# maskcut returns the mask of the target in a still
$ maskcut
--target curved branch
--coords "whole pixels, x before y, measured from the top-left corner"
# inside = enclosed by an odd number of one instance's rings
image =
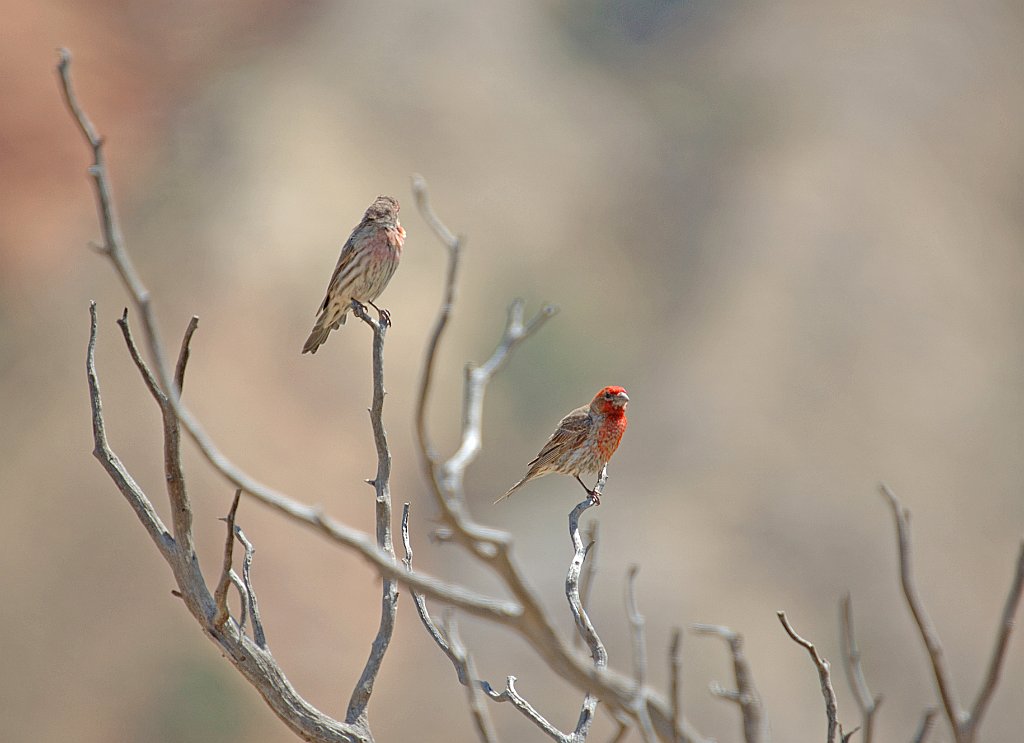
[[[786,632],[792,640],[807,650],[818,672],[822,693],[824,698],[828,726],[827,731],[827,743],[834,743],[837,730],[842,734],[837,717],[837,702],[835,692],[831,682],[829,662],[818,653],[814,644],[797,634],[789,622],[784,611],[778,611],[777,615]]]

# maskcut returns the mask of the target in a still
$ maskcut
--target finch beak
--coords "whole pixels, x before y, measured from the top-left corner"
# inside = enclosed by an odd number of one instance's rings
[[[629,396],[624,392],[620,392],[615,395],[615,399],[621,404],[629,403]]]

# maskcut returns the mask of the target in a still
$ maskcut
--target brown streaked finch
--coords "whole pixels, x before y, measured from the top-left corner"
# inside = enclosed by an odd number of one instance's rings
[[[380,195],[370,206],[343,246],[313,329],[303,348],[302,353],[315,353],[320,345],[325,342],[331,330],[337,329],[345,323],[353,302],[368,303],[380,312],[384,323],[390,323],[388,312],[377,307],[374,302],[383,291],[397,269],[406,233],[398,220],[399,202],[391,196]]]
[[[597,505],[601,505],[599,493],[585,484],[580,477],[581,474],[596,474],[602,471],[616,450],[627,425],[626,408],[629,398],[624,388],[617,386],[608,386],[599,391],[588,405],[577,408],[564,417],[537,456],[529,463],[526,475],[494,502],[496,503],[508,497],[525,483],[553,472],[574,476]]]

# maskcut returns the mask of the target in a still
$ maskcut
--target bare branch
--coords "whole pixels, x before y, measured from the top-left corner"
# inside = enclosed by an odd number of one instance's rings
[[[996,687],[1007,650],[1011,633],[1015,623],[1015,617],[1024,589],[1024,542],[1022,542],[1018,556],[1015,573],[1009,590],[997,633],[996,640],[985,677],[968,719],[963,722],[964,740],[968,741],[973,740]]]
[[[934,676],[942,704],[949,724],[958,743],[964,743],[961,737],[961,723],[964,714],[957,698],[951,675],[945,658],[943,645],[933,624],[926,612],[918,591],[912,569],[912,554],[909,530],[910,514],[886,485],[882,483],[880,490],[892,509],[897,533],[897,544],[901,582],[905,598],[930,658]]]
[[[670,700],[673,727],[677,727],[682,718],[681,673],[681,656],[682,630],[678,627],[673,627],[668,653],[668,660],[670,683],[669,702]]]
[[[607,652],[580,598],[579,583],[582,567],[587,555],[588,546],[584,544],[580,534],[578,522],[585,510],[599,503],[599,496],[589,496],[574,507],[569,516],[569,533],[574,549],[574,555],[567,573],[565,585],[566,596],[579,633],[589,648],[596,669],[603,669],[607,667],[608,659]],[[588,691],[585,697],[578,722],[574,732],[575,739],[581,741],[585,740],[592,724],[598,699],[592,692]],[[606,467],[602,472],[598,483],[595,487],[595,493],[601,493],[607,481]],[[634,709],[643,704],[643,700],[638,697]],[[642,685],[637,684],[638,696]]]
[[[433,337],[428,345],[417,406],[417,427],[422,460],[441,515],[442,529],[450,541],[457,542],[492,569],[521,606],[522,620],[517,627],[520,635],[555,672],[581,689],[590,689],[610,704],[636,718],[636,698],[641,697],[660,740],[673,742],[679,739],[689,742],[702,739],[685,721],[679,721],[681,727],[674,725],[667,702],[647,687],[637,691],[632,680],[606,668],[599,671],[591,664],[586,664],[566,647],[546,616],[540,602],[511,555],[511,537],[508,533],[484,526],[472,520],[467,510],[463,484],[465,470],[480,450],[483,401],[486,385],[519,345],[557,312],[556,308],[547,305],[529,322],[523,323],[523,303],[517,299],[509,308],[505,331],[490,358],[480,366],[468,366],[464,385],[461,440],[456,452],[442,464],[431,446],[426,418],[427,404],[439,342],[451,314],[460,243],[429,208],[425,182],[419,177],[413,185],[423,217],[435,230],[450,255],[449,270],[444,299]]]
[[[455,300],[458,270],[464,238],[454,236],[440,220],[430,205],[426,181],[422,176],[414,175],[412,179],[412,188],[420,213],[447,249],[449,254],[444,296],[438,316],[426,348],[426,356],[419,391],[416,415],[416,429],[420,452],[427,476],[432,478],[437,456],[431,441],[426,420],[427,403],[432,384],[436,356],[442,336],[447,326]]]
[[[191,339],[198,326],[199,318],[194,315],[190,320],[183,337],[175,370],[175,385],[180,395],[183,390],[184,378],[185,371],[190,355],[190,345]]]
[[[589,607],[589,598],[594,577],[597,571],[598,545],[597,537],[600,524],[595,517],[589,521],[585,530],[585,540],[587,544],[587,559],[583,566],[580,581],[580,597],[581,603],[585,608]],[[582,637],[577,633],[573,635],[573,648],[582,646]]]
[[[118,322],[130,354],[151,394],[160,408],[164,432],[164,463],[168,496],[171,504],[174,534],[180,553],[180,558],[198,574],[192,528],[193,515],[181,463],[180,442],[180,431],[177,419],[167,396],[142,358],[134,341],[128,322],[128,311],[126,308]]]
[[[873,696],[868,688],[860,660],[860,652],[855,638],[852,610],[852,602],[848,592],[840,601],[840,632],[843,650],[843,663],[846,676],[862,716],[863,743],[873,743],[873,730],[875,714],[882,700],[882,695]]]
[[[450,653],[461,673],[470,682],[463,684],[467,694],[467,698],[476,730],[481,741],[485,743],[491,743],[498,740],[496,732],[488,710],[484,701],[484,694],[480,684],[477,680],[478,676],[472,657],[465,648],[458,631],[458,625],[450,615],[450,610],[445,614],[444,631],[449,641]]]
[[[934,708],[928,708],[925,712],[922,717],[920,724],[913,739],[913,743],[925,743],[926,740],[932,729],[938,710]]]
[[[98,324],[96,302],[90,302],[90,332],[87,353],[87,374],[91,406],[94,444],[93,456],[100,462],[131,507],[166,561],[171,564],[175,558],[176,543],[164,525],[152,504],[110,447],[107,439],[95,358],[95,349]]]
[[[235,535],[234,531],[236,514],[242,491],[236,490],[229,512],[225,520],[227,524],[227,533],[221,575],[214,593],[214,598],[217,609],[213,625],[221,629],[230,617],[227,601],[228,589],[232,582],[231,578]],[[246,602],[249,597],[245,597]]]
[[[375,489],[375,514],[377,547],[395,561],[395,553],[392,536],[392,505],[390,491],[391,456],[383,421],[383,405],[385,396],[383,355],[386,332],[389,326],[386,313],[381,313],[379,321],[374,321],[358,302],[353,302],[353,312],[373,330],[372,370],[373,376],[373,397],[369,412],[378,461],[377,472],[371,483]],[[377,634],[372,644],[369,658],[351,695],[346,716],[346,722],[367,721],[367,708],[379,670],[393,635],[397,612],[398,590],[395,578],[382,578],[382,596],[381,617]]]
[[[631,628],[634,674],[638,687],[642,687],[646,681],[647,659],[645,620],[638,608],[635,583],[639,568],[638,564],[633,564],[628,568],[626,584],[626,612]]]
[[[627,737],[630,727],[626,721],[619,721],[619,726],[608,743],[620,743]]]
[[[629,567],[626,584],[626,613],[630,624],[632,644],[634,675],[638,691],[643,688],[646,680],[647,662],[647,649],[646,645],[645,618],[640,614],[637,602],[635,588],[636,577],[640,567],[634,564]],[[645,706],[639,696],[636,707],[638,722],[638,726],[645,743],[654,743],[655,737]]]
[[[454,620],[447,620],[444,635],[430,617],[423,595],[413,592],[413,598],[420,620],[434,641],[450,660],[455,668],[458,680],[467,690],[467,695],[475,727],[481,740],[487,742],[496,741],[497,737],[489,712],[482,702],[481,690],[493,698],[498,696],[486,682],[478,681],[478,677],[471,657],[462,644]],[[403,563],[407,571],[411,571],[413,554],[409,534],[409,504],[405,503],[403,509],[401,532],[405,555],[403,559]]]
[[[253,627],[253,638],[257,646],[261,649],[266,649],[266,640],[260,616],[256,595],[252,586],[250,573],[255,549],[239,526],[235,525],[234,530],[238,539],[243,545],[245,549],[242,578],[248,599],[249,611]]]
[[[736,690],[731,691],[713,684],[710,691],[716,696],[736,703],[740,708],[743,722],[744,738],[747,743],[759,743],[766,739],[762,701],[753,680],[753,676],[743,649],[743,636],[727,627],[704,624],[693,624],[690,629],[698,635],[719,637],[728,643],[732,659]]]
[[[827,660],[822,657],[812,643],[797,634],[787,619],[784,611],[778,611],[777,615],[785,630],[792,640],[807,650],[818,671],[822,692],[824,698],[828,725],[827,742],[834,743],[837,730],[841,732],[837,718],[837,704],[835,692],[831,682],[830,673],[830,666]]]
[[[489,687],[485,688],[490,698],[497,702],[509,702],[548,736],[560,743],[570,743],[571,737],[563,733],[549,722],[524,698],[518,692],[515,687],[516,677],[511,675],[507,677],[505,690],[499,694]]]
[[[531,322],[523,323],[521,302],[512,303],[505,335],[487,363],[468,372],[464,405],[463,440],[453,460],[455,468],[438,468],[431,479],[446,527],[458,523],[453,536],[500,575],[516,601],[499,601],[436,579],[404,571],[366,535],[326,516],[320,509],[307,506],[251,477],[222,453],[190,410],[183,404],[166,357],[148,293],[127,256],[115,218],[105,164],[102,157],[102,143],[75,102],[68,72],[69,57],[64,53],[59,69],[65,98],[94,155],[93,177],[104,235],[103,251],[118,271],[140,315],[155,377],[181,427],[191,436],[208,462],[235,486],[290,518],[313,528],[328,538],[358,552],[384,576],[422,594],[515,629],[555,672],[578,687],[588,689],[622,709],[628,709],[638,695],[631,680],[607,669],[599,671],[570,651],[546,617],[537,598],[510,557],[510,538],[506,533],[478,525],[466,517],[462,489],[462,472],[478,451],[484,386],[517,346],[555,313],[554,307],[545,307]],[[290,688],[276,682],[284,678],[272,660],[266,665],[237,665],[291,728],[301,732],[314,716],[297,723],[295,710],[306,711],[305,703]],[[686,741],[699,738],[683,723],[685,731],[674,730],[666,701],[647,687],[640,691],[656,732],[664,742],[682,735]],[[193,569],[187,579],[197,584],[192,590],[181,592],[194,616],[212,618],[216,611],[212,595],[198,585],[198,564],[191,549],[183,551]],[[210,633],[222,646],[229,640]],[[249,653],[259,649],[247,644]]]
[[[161,386],[166,390],[170,385],[158,332],[153,320],[148,291],[142,283],[124,247],[121,231],[115,208],[103,149],[104,141],[78,103],[70,77],[71,56],[67,49],[61,49],[58,67],[62,94],[68,108],[93,154],[93,163],[87,171],[93,180],[98,212],[103,235],[103,245],[97,249],[110,258],[136,304],[146,327],[149,348],[154,360]]]

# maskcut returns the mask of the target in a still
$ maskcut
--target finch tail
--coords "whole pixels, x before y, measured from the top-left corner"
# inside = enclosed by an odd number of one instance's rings
[[[316,353],[317,350],[326,340],[330,331],[330,327],[322,327],[318,325],[313,328],[313,330],[303,346],[302,353]]]
[[[339,319],[332,324],[326,324],[322,322],[324,318],[322,317],[318,320],[303,347],[302,354],[311,353],[315,354],[320,345],[326,341],[328,336],[331,331],[339,328],[347,320],[347,315],[342,315]]]
[[[523,485],[529,478],[525,477],[510,488],[507,492],[495,500],[493,504],[495,505],[505,499],[509,498],[513,492]]]

